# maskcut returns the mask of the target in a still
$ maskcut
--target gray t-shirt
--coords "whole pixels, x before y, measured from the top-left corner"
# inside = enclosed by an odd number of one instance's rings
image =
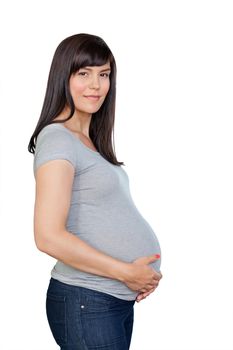
[[[66,224],[66,229],[100,251],[125,262],[132,262],[137,258],[154,254],[161,254],[160,246],[154,231],[138,210],[131,196],[128,175],[122,166],[114,165],[106,160],[100,153],[93,150],[87,146],[62,124],[57,123],[45,126],[38,135],[35,152],[33,168],[34,173],[39,166],[50,160],[59,159],[66,159],[74,166],[75,170],[70,207]],[[85,272],[65,264],[58,260],[51,271],[51,277],[67,284],[79,286],[103,292],[124,300],[134,300],[138,293],[127,287],[124,283],[117,280]],[[160,259],[149,265],[160,272]]]

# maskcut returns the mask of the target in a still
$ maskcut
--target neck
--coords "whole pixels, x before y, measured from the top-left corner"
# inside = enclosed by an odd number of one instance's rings
[[[75,111],[75,112],[72,117],[72,118],[67,121],[64,122],[64,125],[69,129],[74,132],[80,133],[88,137],[89,139],[89,128],[91,121],[92,114],[88,113],[81,112],[79,111]],[[66,108],[59,116],[54,119],[57,120],[61,120],[66,119],[69,113],[69,110]]]

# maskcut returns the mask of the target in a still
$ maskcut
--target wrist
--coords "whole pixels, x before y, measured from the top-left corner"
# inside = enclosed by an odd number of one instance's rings
[[[120,262],[116,264],[114,273],[115,277],[114,278],[122,282],[124,282],[128,281],[130,273],[131,273],[131,263],[124,262],[122,261],[118,261]]]

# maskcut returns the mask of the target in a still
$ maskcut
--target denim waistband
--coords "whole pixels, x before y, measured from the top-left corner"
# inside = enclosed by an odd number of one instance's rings
[[[128,300],[120,299],[110,294],[95,290],[87,288],[80,286],[68,284],[60,281],[51,277],[50,280],[48,290],[50,290],[54,288],[58,291],[58,290],[66,292],[70,292],[73,294],[77,294],[83,296],[98,297],[102,298],[109,299],[109,301],[116,301],[128,304],[134,304],[136,300]]]

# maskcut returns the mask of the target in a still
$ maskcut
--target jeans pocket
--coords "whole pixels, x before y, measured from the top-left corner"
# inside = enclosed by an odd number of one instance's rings
[[[54,338],[58,345],[66,344],[67,340],[67,334],[66,313],[66,296],[49,293],[47,293],[46,304],[46,310],[48,322],[52,333]]]
[[[101,299],[100,299],[97,297],[92,298],[88,297],[87,296],[86,303],[86,307],[87,305],[86,311],[89,312],[104,312],[109,310],[109,301]]]
[[[85,309],[82,310],[85,312],[104,312],[109,310],[109,308],[111,301],[111,297],[101,292],[94,291],[90,293],[88,291],[85,295],[86,306]]]

